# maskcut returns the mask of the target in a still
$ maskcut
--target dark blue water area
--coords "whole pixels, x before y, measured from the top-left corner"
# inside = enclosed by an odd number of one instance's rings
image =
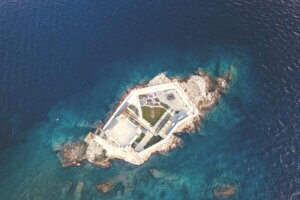
[[[300,88],[299,76],[300,56],[300,4],[296,1],[275,2],[265,1],[137,1],[68,1],[1,1],[0,9],[0,199],[8,200],[13,199],[218,199],[213,196],[213,189],[220,184],[236,184],[238,193],[228,199],[298,199],[300,194],[299,120]],[[184,76],[192,73],[199,68],[213,76],[221,75],[230,68],[233,76],[230,88],[220,101],[207,115],[195,133],[180,135],[185,145],[164,155],[154,155],[143,166],[133,166],[121,161],[115,161],[110,169],[101,169],[87,163],[80,167],[62,168],[53,150],[66,141],[83,138],[99,120],[104,120],[125,91],[136,84],[149,80],[158,73],[164,72],[172,76]],[[129,191],[121,184],[108,194],[103,195],[97,191],[95,185],[114,176],[124,177],[133,190]],[[154,168],[160,170],[165,178],[158,179],[151,176],[149,170]],[[85,184],[81,190],[75,187],[81,181]],[[67,186],[72,183],[70,190],[66,192]]]

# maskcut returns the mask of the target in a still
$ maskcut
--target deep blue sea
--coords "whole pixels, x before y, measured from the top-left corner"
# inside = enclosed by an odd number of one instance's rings
[[[213,188],[221,184],[235,184],[238,190],[235,196],[226,199],[245,200],[300,200],[300,2],[296,0],[275,1],[267,0],[153,0],[149,1],[133,0],[1,0],[0,6],[0,200],[46,200],[69,199],[75,200],[106,199],[214,200]],[[169,75],[185,76],[200,68],[213,76],[221,75],[232,64],[234,78],[228,91],[206,117],[196,133],[181,135],[185,145],[165,155],[154,155],[144,166],[133,166],[121,161],[115,161],[110,169],[101,169],[87,163],[83,167],[62,168],[53,150],[62,143],[84,137],[97,121],[104,120],[127,88],[150,79],[158,73],[165,72]],[[120,184],[108,194],[100,194],[94,185],[114,176],[129,175],[133,191],[128,191]],[[148,171],[153,168],[163,171],[172,181],[153,178]],[[84,184],[81,190],[75,187],[81,180]],[[72,183],[69,192],[64,188]]]

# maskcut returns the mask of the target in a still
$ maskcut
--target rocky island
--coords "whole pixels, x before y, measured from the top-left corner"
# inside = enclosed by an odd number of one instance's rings
[[[99,124],[95,130],[89,133],[83,141],[65,144],[58,150],[61,160],[62,166],[67,167],[73,165],[79,165],[84,159],[96,165],[105,168],[111,165],[110,161],[114,159],[120,159],[135,165],[140,165],[147,161],[151,155],[158,152],[163,153],[175,148],[182,143],[181,139],[175,135],[175,133],[188,132],[195,130],[206,113],[213,105],[217,103],[222,93],[226,92],[230,78],[229,72],[222,77],[212,78],[206,73],[199,70],[193,74],[184,78],[174,77],[169,77],[164,73],[159,74],[147,83],[138,85],[128,90],[122,97],[105,124]],[[100,190],[106,191],[106,187],[113,185],[109,182],[103,186],[99,186]]]

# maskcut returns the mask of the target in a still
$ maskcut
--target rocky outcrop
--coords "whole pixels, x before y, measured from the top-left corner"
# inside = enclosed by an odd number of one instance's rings
[[[165,73],[161,73],[159,74],[149,81],[146,86],[151,86],[163,84],[172,82],[172,80],[168,77],[167,77]]]
[[[95,158],[92,163],[102,168],[109,168],[111,165],[110,159],[111,161],[111,159],[107,157],[103,154],[101,155],[99,155],[95,156]]]
[[[112,180],[108,180],[104,182],[100,184],[99,184],[96,186],[99,191],[103,193],[106,193],[112,190],[114,186],[114,182]]]
[[[212,79],[209,75],[201,71],[199,71],[195,73],[195,74],[188,77],[179,81],[181,86],[184,90],[188,96],[191,101],[196,105],[200,113],[200,115],[202,118],[206,111],[210,108],[215,104],[216,104],[219,99],[221,93],[226,91],[228,85],[228,81],[225,78],[221,77],[217,77],[216,79]]]
[[[107,168],[111,166],[110,157],[109,159],[106,155],[106,152],[101,145],[98,144],[94,139],[94,135],[91,133],[89,133],[87,137],[86,136],[85,141],[87,145],[86,156],[88,161],[102,168]]]
[[[171,150],[183,145],[183,140],[180,138],[174,135],[171,137],[170,137],[168,142],[160,149],[159,150],[160,153],[165,153]]]
[[[86,159],[86,152],[87,146],[85,142],[83,141],[79,141],[75,143],[71,143],[69,142],[65,144],[59,149],[57,150],[60,158],[61,163],[63,167],[68,167],[74,165],[80,165],[80,161],[81,162]]]
[[[219,198],[227,198],[232,196],[236,194],[237,190],[237,187],[235,185],[231,184],[223,184],[218,186],[213,189],[213,193],[214,197]]]
[[[78,141],[73,143],[69,142],[68,142],[61,146],[56,148],[54,151],[57,152],[60,159],[60,161],[63,167],[78,166],[80,166],[82,161],[87,160],[92,163],[102,168],[107,168],[111,166],[111,161],[110,163],[111,158],[109,158],[105,155],[105,151],[98,143],[93,140],[93,134],[89,134],[90,138],[88,137],[83,141]]]
[[[122,193],[124,195],[130,195],[134,188],[137,176],[139,174],[140,170],[140,168],[135,168],[137,169],[126,171],[121,171],[118,175],[104,181],[97,185],[96,186],[97,189],[102,193],[106,193],[114,189],[116,185],[120,184],[123,186],[124,190]]]

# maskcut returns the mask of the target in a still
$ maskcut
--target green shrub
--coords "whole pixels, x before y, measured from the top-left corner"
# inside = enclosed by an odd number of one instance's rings
[[[153,136],[147,143],[144,147],[144,149],[145,149],[153,145],[162,140],[162,137],[158,136]]]

